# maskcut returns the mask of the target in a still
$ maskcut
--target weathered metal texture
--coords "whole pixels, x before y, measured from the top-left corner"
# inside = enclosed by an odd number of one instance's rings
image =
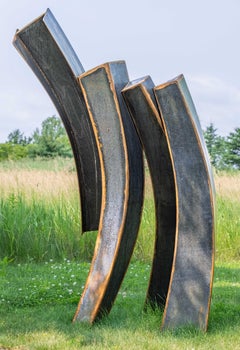
[[[91,323],[110,312],[112,306],[129,263],[138,233],[143,202],[143,188],[144,184],[142,151],[139,139],[130,116],[126,108],[120,91],[129,81],[125,62],[118,61],[102,65],[80,76],[79,80],[89,112],[97,141],[102,173],[102,205],[98,235],[94,254],[88,278],[73,321],[85,321]]]
[[[82,231],[98,230],[99,219],[101,206],[101,178],[100,165],[96,143],[94,135],[82,94],[77,81],[77,76],[84,72],[84,70],[71,45],[50,10],[47,10],[46,13],[21,30],[16,32],[13,43],[16,48],[26,61],[38,78],[48,93],[59,113],[67,132],[72,148],[75,160],[78,176],[81,203],[82,221]]]
[[[156,230],[156,234],[154,254],[151,276],[147,294],[147,302],[153,307],[157,306],[164,307],[167,295],[172,266],[175,239],[176,223],[176,204],[175,185],[171,159],[165,134],[153,92],[154,85],[150,77],[147,77],[131,82],[121,91],[124,97],[139,134],[147,159],[152,181],[155,204]]]
[[[212,287],[214,263],[214,187],[210,165],[200,125],[195,108],[183,76],[181,75],[174,80],[153,89],[159,106],[168,142],[170,147],[176,187],[177,221],[176,241],[172,271],[167,299],[163,317],[162,329],[178,327],[184,325],[194,325],[205,331],[207,327]]]

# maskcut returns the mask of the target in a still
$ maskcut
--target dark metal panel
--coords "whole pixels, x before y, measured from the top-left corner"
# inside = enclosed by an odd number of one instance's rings
[[[171,150],[172,162],[175,175],[177,200],[177,225],[176,242],[171,279],[163,319],[162,328],[172,328],[184,325],[194,325],[206,331],[208,320],[212,287],[214,263],[214,187],[212,175],[201,128],[195,108],[185,81],[182,75],[175,79],[154,89],[156,98],[158,103],[167,137]]]
[[[94,255],[86,285],[75,315],[74,320],[92,322],[100,318],[105,314],[109,313],[113,304],[130,260],[137,236],[139,227],[143,201],[143,162],[141,145],[132,121],[124,104],[121,91],[128,81],[128,76],[125,62],[119,61],[102,65],[80,76],[79,80],[89,112],[97,141],[102,173],[102,205],[99,230]]]
[[[22,29],[17,31],[14,39],[13,44],[23,57],[36,75],[48,93],[59,113],[67,132],[72,147],[78,174],[81,201],[82,215],[82,231],[98,230],[101,201],[101,179],[100,166],[96,143],[95,139],[83,97],[76,78],[80,74],[84,72],[83,68],[69,42],[58,23],[51,12],[47,9],[46,13]]]
[[[155,204],[156,232],[154,255],[151,276],[147,294],[147,302],[153,307],[157,306],[164,307],[166,300],[171,272],[175,240],[176,220],[176,205],[175,186],[171,159],[167,142],[161,119],[158,111],[153,91],[154,84],[149,76],[129,83],[122,91],[124,97],[139,134],[146,156],[152,181]]]

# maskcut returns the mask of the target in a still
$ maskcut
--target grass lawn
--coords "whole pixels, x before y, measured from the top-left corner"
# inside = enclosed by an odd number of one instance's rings
[[[40,264],[33,263],[23,264],[11,264],[6,261],[1,264],[0,295],[0,349],[116,349],[209,349],[240,349],[240,263],[236,262],[217,264],[215,271],[215,277],[208,333],[203,333],[193,328],[186,328],[164,332],[160,332],[161,318],[161,312],[148,310],[147,312],[142,312],[150,271],[150,264],[134,261],[130,266],[110,315],[98,323],[92,326],[85,324],[71,322],[89,269],[90,264],[73,262],[66,260],[56,263],[52,261]]]

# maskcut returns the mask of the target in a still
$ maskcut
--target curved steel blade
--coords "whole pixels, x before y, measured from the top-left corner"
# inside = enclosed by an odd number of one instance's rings
[[[154,84],[149,76],[129,83],[122,91],[124,97],[136,127],[143,146],[148,164],[152,182],[155,204],[156,234],[154,255],[150,280],[147,295],[147,302],[153,307],[157,306],[164,307],[167,295],[172,266],[175,239],[176,223],[176,199],[174,177],[169,149],[166,137],[156,103],[153,91]]]
[[[84,70],[69,42],[50,10],[47,10],[46,13],[22,29],[17,31],[14,38],[13,44],[23,57],[36,75],[48,93],[59,113],[67,132],[72,148],[75,160],[78,176],[82,214],[82,230],[85,231],[97,230],[99,222],[101,203],[101,176],[99,158],[95,139],[83,97],[76,78],[80,74],[84,72]]]
[[[177,210],[177,223],[176,240],[172,272],[166,304],[163,317],[162,329],[172,328],[184,325],[194,325],[206,331],[208,320],[212,287],[214,263],[214,184],[209,160],[198,117],[183,75],[173,80],[154,88],[155,94],[170,147],[176,188]]]
[[[73,320],[84,321],[92,323],[110,311],[129,263],[138,233],[143,201],[143,162],[141,145],[132,121],[124,104],[121,91],[128,81],[128,76],[125,62],[120,61],[102,65],[80,76],[79,80],[89,112],[97,141],[102,173],[102,205],[99,230],[94,255],[86,285]]]

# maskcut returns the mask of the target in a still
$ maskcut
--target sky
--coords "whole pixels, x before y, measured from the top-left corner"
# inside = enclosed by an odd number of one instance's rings
[[[184,75],[196,108],[203,130],[213,122],[218,134],[225,136],[240,126],[240,47],[239,43],[240,23],[240,0],[202,0],[197,2],[190,0],[123,0],[119,1],[109,0],[47,0],[36,1],[28,0],[1,0],[0,41],[1,45],[0,58],[0,142],[6,142],[8,135],[17,128],[27,136],[31,136],[34,130],[48,117],[58,114],[48,95],[32,71],[13,46],[12,41],[16,30],[21,29],[45,12],[49,7],[68,38],[86,71],[109,61],[124,60],[127,64],[130,80],[150,75],[156,85],[164,83],[180,74]]]

